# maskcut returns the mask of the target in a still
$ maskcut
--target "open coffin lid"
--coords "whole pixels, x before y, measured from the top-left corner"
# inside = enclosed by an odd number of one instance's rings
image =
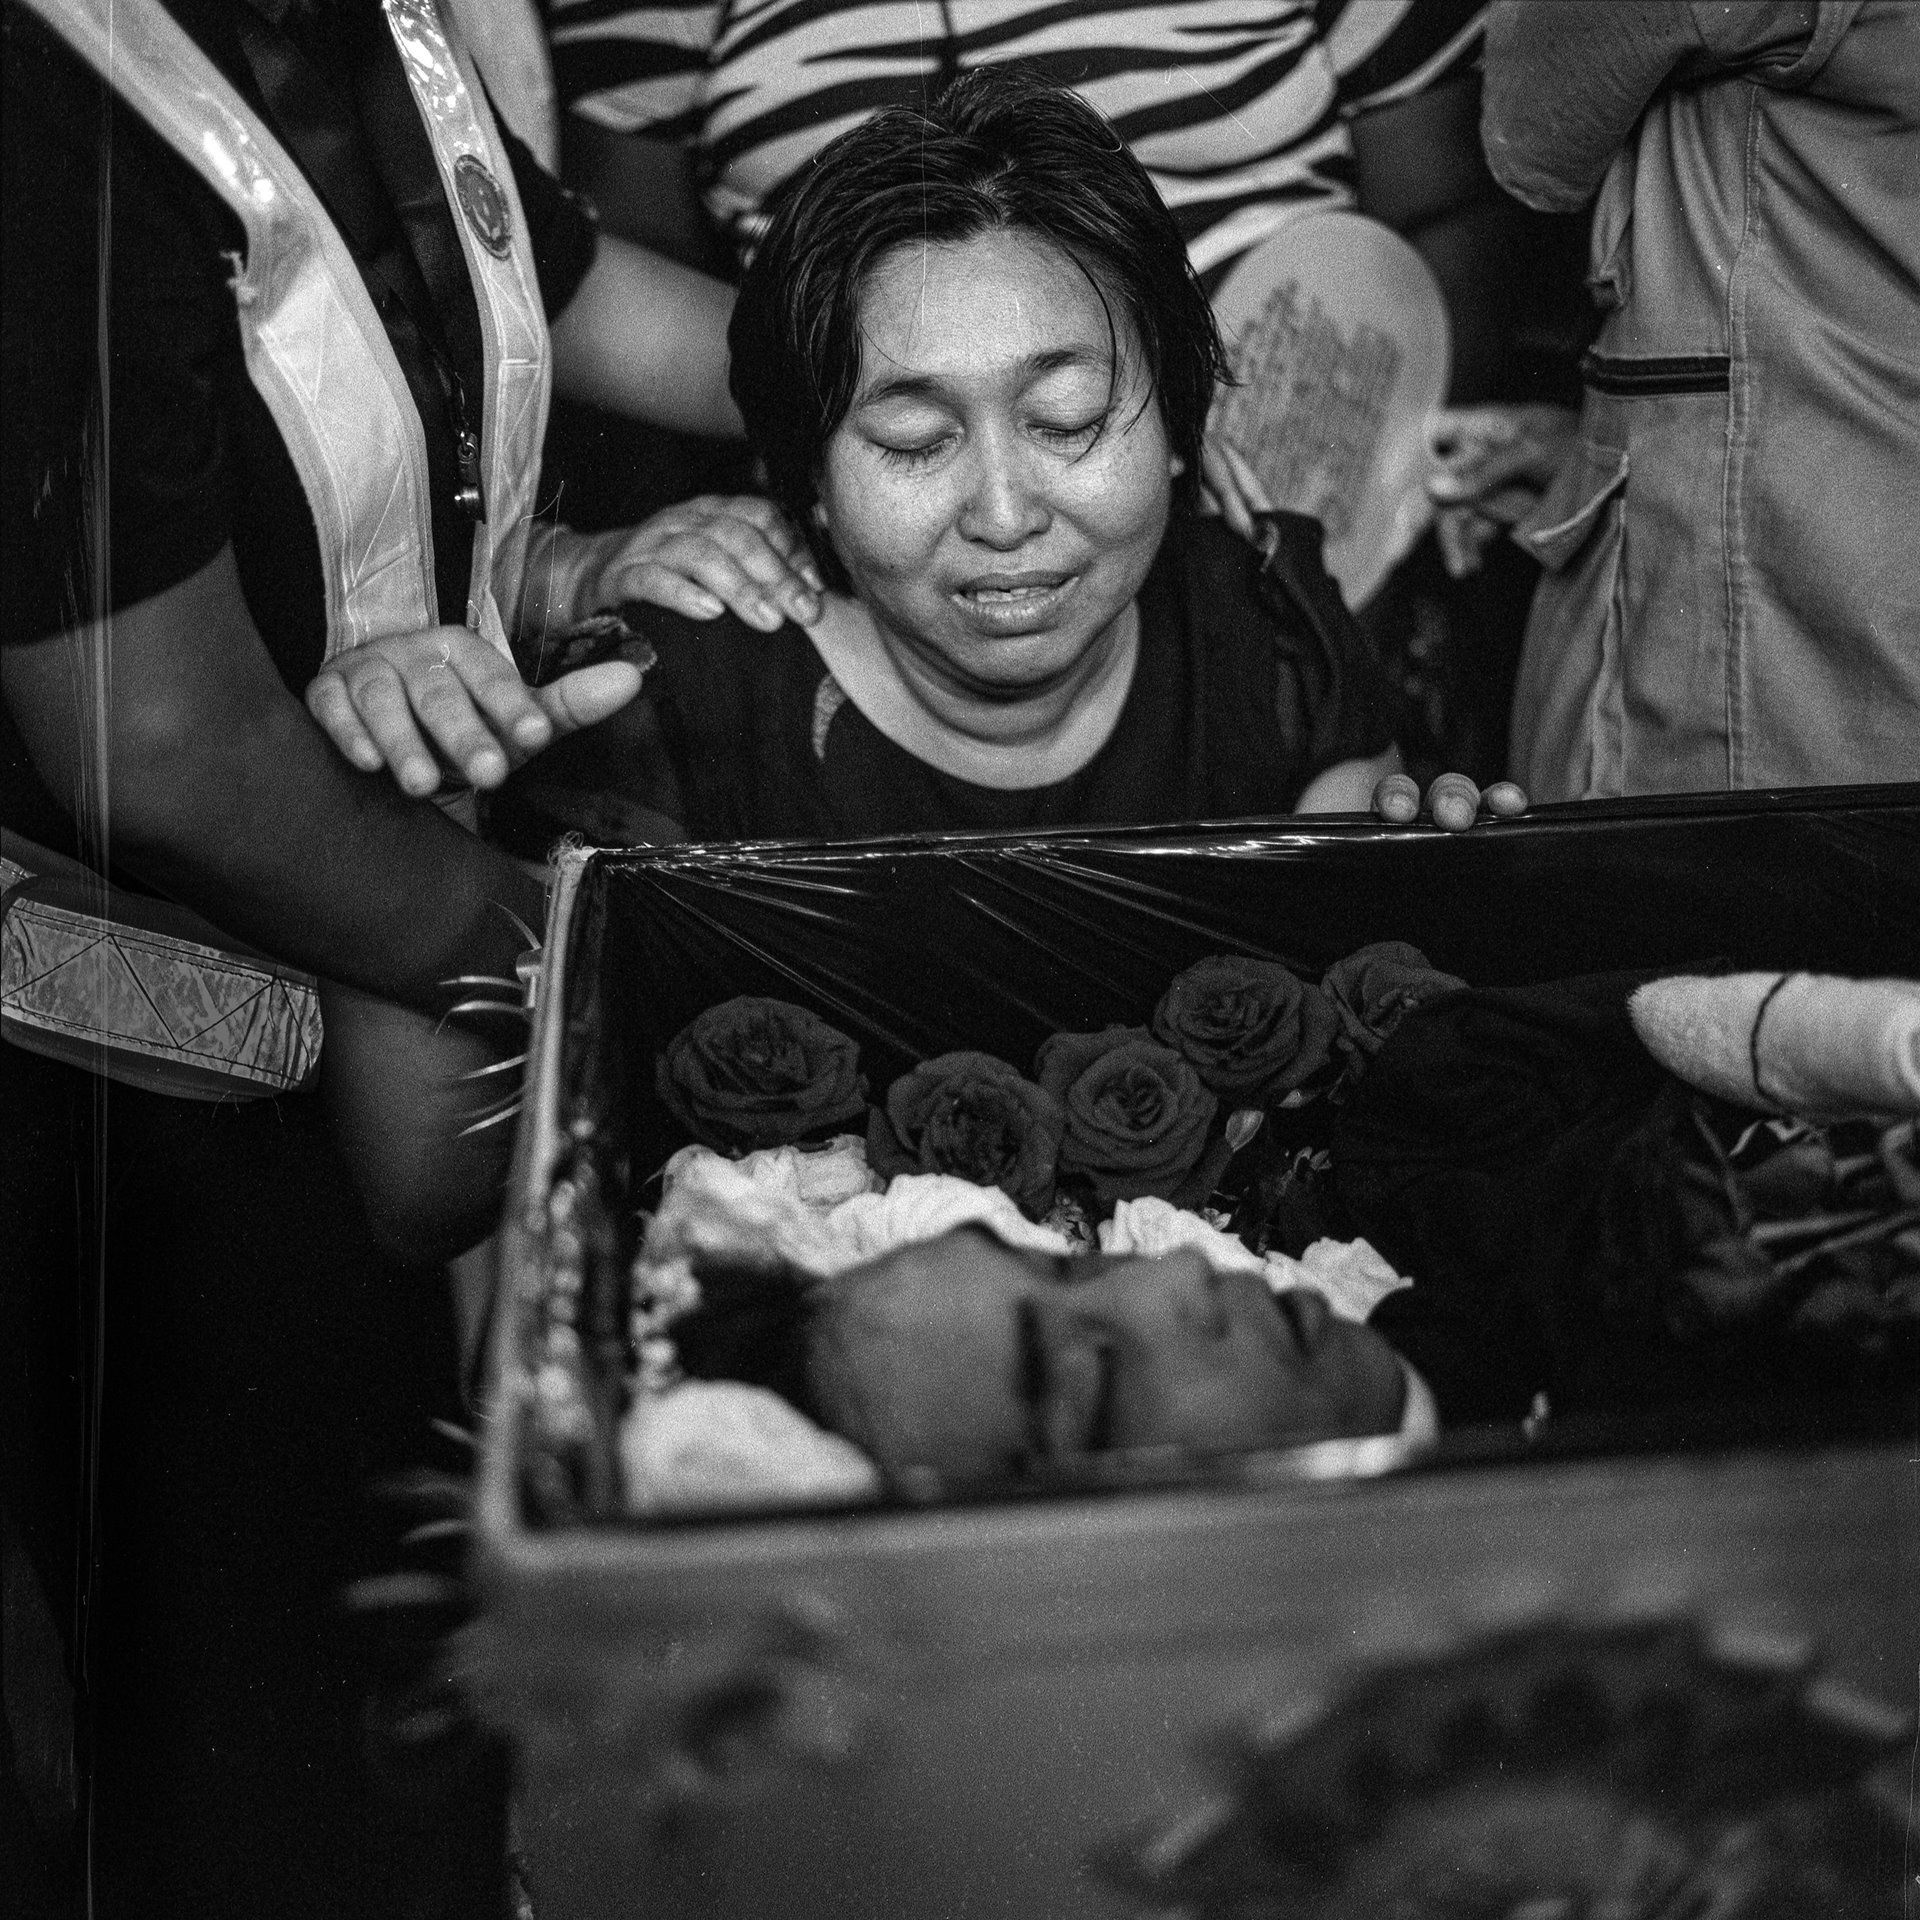
[[[1146,1484],[934,1506],[649,1523],[622,1518],[613,1443],[627,1357],[623,1294],[641,1182],[683,1141],[651,1092],[654,1056],[695,1013],[742,992],[804,1004],[858,1040],[875,1091],[920,1058],[966,1046],[1024,1062],[1049,1031],[1140,1022],[1175,971],[1221,950],[1275,957],[1310,977],[1367,941],[1402,938],[1478,987],[1709,961],[1866,974],[1911,971],[1920,948],[1920,792],[1902,788],[1553,809],[1459,839],[1347,821],[826,846],[691,848],[567,855],[534,997],[533,1058],[501,1243],[479,1518],[477,1669],[520,1746],[527,1842],[543,1914],[638,1911],[719,1915],[1139,1912],[1088,1862],[1144,1827],[1179,1825],[1218,1783],[1205,1755],[1250,1714],[1285,1718],[1368,1662],[1406,1660],[1495,1629],[1670,1615],[1813,1637],[1838,1673],[1900,1697],[1919,1644],[1911,1479],[1896,1449],[1847,1440],[1843,1413],[1812,1448],[1769,1434],[1644,1431],[1524,1448],[1517,1434],[1459,1436],[1419,1472],[1344,1482],[1337,1444]],[[536,1417],[554,1292],[570,1290],[584,1385],[559,1425]],[[564,1186],[574,1212],[557,1261],[552,1201]]]

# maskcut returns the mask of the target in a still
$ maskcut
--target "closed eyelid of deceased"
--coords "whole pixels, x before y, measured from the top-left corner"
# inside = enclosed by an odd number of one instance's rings
[[[1195,1267],[1180,1277],[1187,1283],[1179,1286],[1174,1296],[1181,1321],[1195,1332],[1211,1340],[1225,1339],[1233,1329],[1228,1277],[1201,1256],[1195,1255]]]

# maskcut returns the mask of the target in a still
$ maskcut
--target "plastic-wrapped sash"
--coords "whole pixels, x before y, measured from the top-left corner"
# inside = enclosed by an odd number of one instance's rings
[[[13,1044],[104,1076],[176,1097],[227,1101],[307,1090],[316,1080],[323,1032],[316,983],[310,976],[234,947],[227,937],[172,903],[124,895],[82,866],[12,834],[0,833],[0,1035]]]
[[[329,658],[374,638],[436,624],[425,440],[405,380],[351,254],[304,175],[212,63],[155,0],[26,0],[197,172],[241,220],[248,244],[232,283],[249,374],[283,436],[315,518],[326,594]],[[503,652],[508,650],[501,610],[516,607],[549,392],[548,341],[524,217],[506,155],[473,73],[428,0],[387,0],[387,18],[455,213],[479,311],[486,354],[482,442],[488,519],[477,531],[466,621]],[[459,178],[478,169],[504,217],[491,245],[482,245],[463,209]]]

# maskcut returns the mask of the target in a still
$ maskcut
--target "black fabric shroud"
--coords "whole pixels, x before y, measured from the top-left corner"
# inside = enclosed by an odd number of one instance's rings
[[[1640,1044],[1626,1016],[1627,996],[1649,974],[1625,972],[1493,992],[1470,992],[1411,1015],[1378,1053],[1333,1136],[1334,1178],[1353,1226],[1417,1284],[1379,1307],[1375,1322],[1429,1379],[1448,1423],[1520,1419],[1538,1390],[1557,1378],[1558,1323],[1547,1300],[1526,1281],[1568,1272],[1614,1158],[1656,1111],[1677,1106],[1672,1081]]]
[[[1627,1016],[1628,995],[1659,970],[1620,972],[1521,988],[1457,994],[1409,1016],[1376,1057],[1332,1135],[1335,1186],[1350,1223],[1416,1283],[1381,1303],[1372,1322],[1423,1372],[1449,1425],[1517,1421],[1544,1391],[1555,1416],[1895,1394],[1916,1385],[1915,1327],[1850,1310],[1801,1318],[1790,1284],[1742,1309],[1702,1314],[1694,1273],[1725,1217],[1685,1204],[1684,1184],[1757,1117],[1699,1094],[1662,1069],[1640,1043]]]

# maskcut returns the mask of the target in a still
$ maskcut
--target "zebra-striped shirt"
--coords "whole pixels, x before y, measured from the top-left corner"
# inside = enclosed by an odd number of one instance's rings
[[[1078,92],[1107,117],[1149,171],[1180,225],[1196,267],[1210,279],[1303,204],[1352,205],[1351,114],[1406,97],[1478,60],[1485,0],[1002,0],[551,0],[551,42],[561,103],[604,128],[689,143],[706,205],[744,258],[763,230],[763,203],[827,141],[884,105],[916,102],[953,72],[996,61],[1024,60]]]

